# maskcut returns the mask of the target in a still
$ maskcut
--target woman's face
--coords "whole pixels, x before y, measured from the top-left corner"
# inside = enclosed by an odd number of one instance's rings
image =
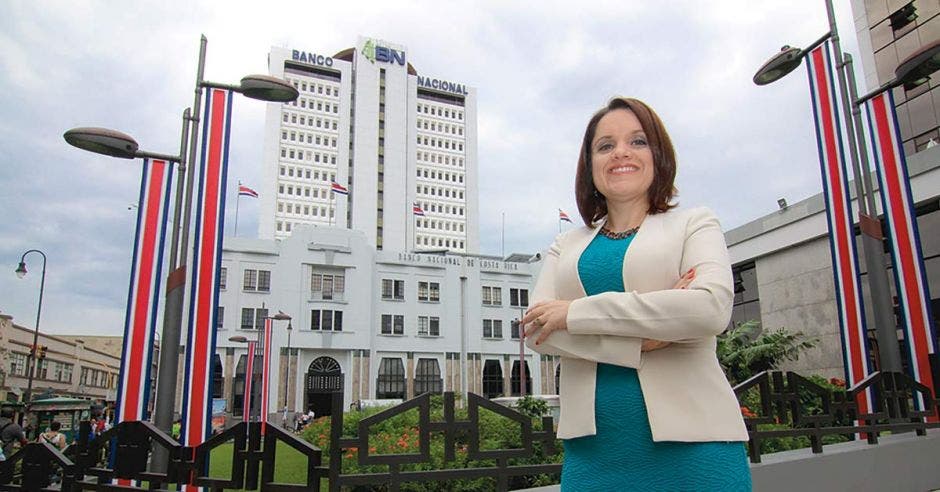
[[[628,202],[642,200],[645,204],[648,200],[647,192],[652,183],[655,171],[653,158],[647,137],[638,119],[632,111],[625,109],[616,109],[603,116],[598,123],[591,147],[592,175],[595,186],[608,202]]]

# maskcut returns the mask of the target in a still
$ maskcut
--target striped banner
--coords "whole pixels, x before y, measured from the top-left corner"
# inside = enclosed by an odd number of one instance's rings
[[[245,374],[245,378],[243,398],[243,421],[247,423],[251,421],[251,404],[253,387],[254,361],[256,350],[256,341],[250,341],[246,343],[248,346],[246,358]]]
[[[269,403],[270,356],[271,348],[272,326],[273,320],[269,317],[265,317],[262,354],[262,366],[261,370],[262,374],[261,409],[260,421],[261,423],[261,436],[265,435]]]
[[[909,371],[914,379],[930,388],[934,387],[928,356],[936,353],[937,334],[933,325],[929,293],[915,212],[904,153],[895,111],[893,96],[889,90],[869,100],[866,105],[871,141],[871,147],[878,176],[880,192],[887,224],[887,236],[891,243],[897,296],[910,364]],[[919,409],[927,408],[921,394],[915,403]]]
[[[124,339],[117,399],[115,422],[147,420],[147,410],[150,393],[150,377],[154,339],[160,294],[165,237],[172,183],[172,163],[164,160],[144,159],[139,197],[137,223],[125,321]]]
[[[824,194],[825,198],[837,304],[839,317],[846,379],[849,385],[857,384],[870,374],[865,316],[860,281],[850,198],[842,144],[842,134],[837,97],[829,45],[828,41],[810,52],[807,58]],[[870,394],[860,396],[859,407],[871,411]]]
[[[191,278],[188,284],[188,327],[186,345],[181,442],[183,446],[193,447],[203,443],[210,433],[211,407],[212,359],[215,353],[219,278],[221,260],[231,112],[232,93],[228,90],[212,88],[207,91],[206,105],[203,119],[202,148],[194,234],[194,243],[191,262]]]

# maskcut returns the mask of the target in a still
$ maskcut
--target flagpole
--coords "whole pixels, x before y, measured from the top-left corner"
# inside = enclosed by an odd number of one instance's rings
[[[238,187],[236,190],[236,210],[233,236],[237,238],[237,232],[239,212],[240,195],[240,189],[242,184],[240,180],[238,182]]]
[[[505,257],[505,212],[502,212],[502,221],[501,244],[501,255],[504,259]]]
[[[330,193],[331,195],[329,218],[329,226],[332,227],[332,224],[334,212],[335,194],[337,193],[331,189]]]

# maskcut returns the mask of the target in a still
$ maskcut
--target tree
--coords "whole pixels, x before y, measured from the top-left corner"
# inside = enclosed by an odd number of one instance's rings
[[[815,347],[819,340],[815,338],[808,338],[801,332],[792,333],[784,328],[764,333],[759,322],[754,320],[736,324],[717,338],[717,355],[720,363],[732,385],[737,384],[760,372],[776,368],[781,362],[798,360],[800,354],[806,350]]]

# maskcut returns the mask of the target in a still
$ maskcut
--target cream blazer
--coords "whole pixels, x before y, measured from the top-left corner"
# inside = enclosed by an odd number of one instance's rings
[[[559,438],[566,439],[596,434],[594,413],[596,364],[600,362],[637,369],[654,441],[746,441],[748,436],[737,400],[716,358],[716,338],[730,322],[733,298],[732,275],[725,240],[716,216],[706,208],[692,208],[647,216],[628,249],[621,269],[625,292],[587,296],[580,280],[577,267],[580,256],[601,228],[582,227],[559,235],[544,257],[542,269],[531,297],[532,304],[547,300],[572,300],[567,317],[567,331],[555,331],[541,345],[534,345],[535,336],[527,337],[526,345],[538,353],[561,356]],[[643,338],[674,342],[664,349],[640,353]],[[697,275],[686,290],[672,289],[680,276],[694,266]]]

